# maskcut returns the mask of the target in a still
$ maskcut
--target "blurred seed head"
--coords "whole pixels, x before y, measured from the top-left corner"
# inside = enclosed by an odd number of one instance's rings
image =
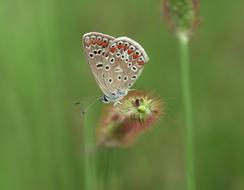
[[[200,23],[199,10],[200,5],[199,0],[164,0],[163,3],[163,16],[166,23],[170,30],[174,31],[177,35],[184,35],[188,38],[192,35],[199,24]]]
[[[145,131],[149,128],[159,119],[163,117],[163,104],[161,100],[153,95],[148,94],[150,93],[135,91],[130,93],[120,102],[122,103],[115,106],[110,106],[106,107],[104,111],[98,128],[97,129],[97,140],[99,145],[110,146],[126,146],[132,144],[141,133]]]

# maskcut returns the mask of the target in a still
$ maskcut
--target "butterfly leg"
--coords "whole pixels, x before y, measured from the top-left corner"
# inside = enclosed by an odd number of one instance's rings
[[[116,100],[113,105],[114,106],[118,105],[119,104],[123,104],[118,100]]]

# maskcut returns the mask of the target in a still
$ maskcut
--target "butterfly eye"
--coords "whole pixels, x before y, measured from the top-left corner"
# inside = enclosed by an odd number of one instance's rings
[[[94,54],[96,55],[98,53],[97,50],[94,50],[93,53]]]
[[[105,43],[109,42],[108,41],[108,39],[104,38],[103,41]]]
[[[130,78],[133,80],[134,80],[138,77],[135,75],[134,75]]]
[[[104,103],[108,103],[109,102],[108,97],[104,95],[102,100]]]
[[[126,64],[129,60],[129,58],[126,58],[125,60]]]
[[[128,79],[128,77],[126,76],[124,76],[124,81],[127,81]]]

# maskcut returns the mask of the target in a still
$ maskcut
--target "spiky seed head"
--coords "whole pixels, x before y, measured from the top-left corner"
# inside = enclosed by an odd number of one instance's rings
[[[97,130],[97,136],[98,144],[108,146],[125,146],[133,143],[139,135],[147,129],[151,127],[159,118],[163,116],[163,104],[161,100],[153,95],[145,92],[139,91],[129,92],[129,95],[124,98],[121,103],[116,106],[108,106],[104,111],[104,113],[101,118],[101,121]]]
[[[199,24],[200,22],[199,9],[200,5],[199,0],[164,0],[163,3],[163,7],[162,12],[163,10],[163,16],[166,23],[169,28],[176,33],[177,36],[182,37],[183,35],[188,38],[193,34],[196,28]]]

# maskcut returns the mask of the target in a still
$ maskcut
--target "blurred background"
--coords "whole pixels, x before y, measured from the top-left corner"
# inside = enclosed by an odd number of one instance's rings
[[[84,189],[82,122],[80,115],[81,108],[73,105],[75,101],[83,100],[88,102],[93,97],[101,94],[91,73],[81,47],[81,37],[85,32],[96,31],[116,36],[128,36],[141,43],[148,53],[150,60],[134,87],[154,92],[166,102],[166,116],[155,128],[142,136],[133,147],[118,150],[116,157],[116,171],[113,177],[112,186],[114,190],[135,189],[146,190],[151,189],[180,190],[185,189],[185,179],[182,113],[180,70],[177,40],[164,26],[161,11],[161,0],[126,0],[122,1],[106,0],[73,0],[69,1],[61,0],[16,0],[12,1],[0,0],[0,7],[0,151],[0,190],[73,190]],[[229,0],[216,1],[206,0],[201,2],[201,24],[191,42],[191,79],[194,108],[196,176],[197,190],[244,190],[244,119],[243,114],[244,98],[244,37],[244,0],[227,1]],[[87,122],[91,128],[96,128],[104,104],[98,103],[89,110]]]

